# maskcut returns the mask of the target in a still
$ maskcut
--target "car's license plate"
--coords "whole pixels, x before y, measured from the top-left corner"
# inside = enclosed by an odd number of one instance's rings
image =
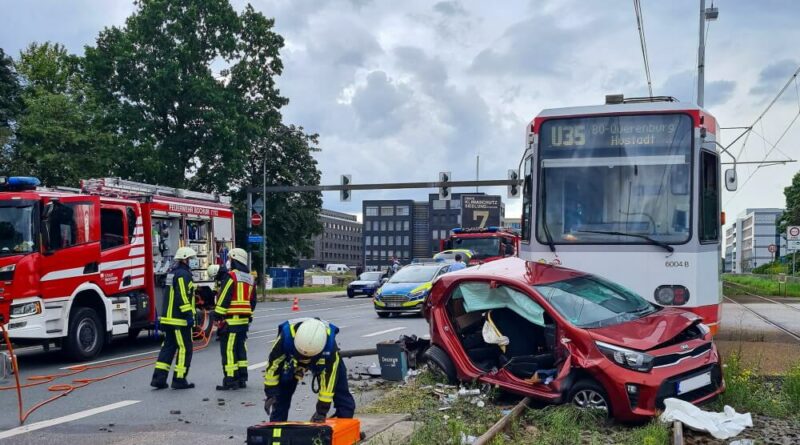
[[[387,305],[389,307],[400,307],[401,305],[401,303],[395,302],[388,302]]]
[[[679,395],[684,394],[711,384],[711,376],[710,371],[696,376],[679,382],[677,386],[677,394]]]

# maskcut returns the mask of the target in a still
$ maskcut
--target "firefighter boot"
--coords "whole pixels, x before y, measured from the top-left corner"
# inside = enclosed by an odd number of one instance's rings
[[[240,368],[238,371],[238,387],[241,388],[247,388],[248,372],[247,368]]]
[[[190,383],[184,378],[179,378],[173,377],[171,388],[174,389],[178,390],[185,389],[190,389],[195,387],[194,383]]]
[[[227,377],[227,376],[223,378],[222,385],[217,385],[216,390],[224,391],[231,390],[235,390],[239,388],[239,383],[237,377]]]
[[[163,370],[158,369],[154,371],[153,376],[149,385],[157,389],[164,389],[169,386],[167,383],[168,372]]]

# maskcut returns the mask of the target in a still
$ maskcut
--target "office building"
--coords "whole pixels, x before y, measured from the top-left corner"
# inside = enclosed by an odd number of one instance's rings
[[[423,252],[428,258],[440,250],[440,241],[448,238],[452,229],[457,227],[461,227],[461,196],[467,196],[484,195],[484,193],[453,193],[450,200],[440,200],[438,194],[430,194],[428,199],[429,229],[430,236],[427,244],[429,247],[427,251]]]
[[[353,268],[363,265],[362,246],[362,224],[358,222],[355,215],[322,209],[319,216],[319,220],[323,227],[323,232],[313,238],[314,250],[313,258],[305,258],[300,260],[300,265],[307,268],[312,266],[323,267],[328,264],[344,264]]]
[[[778,232],[777,221],[785,210],[774,208],[754,208],[743,211],[725,230],[725,247],[724,268],[725,272],[746,273],[759,266],[770,262],[787,253],[786,239]],[[776,245],[775,253],[769,252],[769,245]]]
[[[363,202],[363,219],[364,223],[363,256],[366,270],[377,270],[389,268],[392,259],[396,258],[403,264],[409,263],[413,257],[412,251],[413,245],[415,202],[411,200],[372,200]]]

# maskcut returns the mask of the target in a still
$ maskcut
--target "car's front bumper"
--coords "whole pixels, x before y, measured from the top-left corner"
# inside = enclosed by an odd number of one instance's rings
[[[378,289],[374,288],[363,287],[357,288],[349,288],[348,286],[347,292],[348,294],[353,295],[373,295],[376,291]]]
[[[376,312],[383,313],[421,313],[422,311],[424,299],[400,301],[394,302],[396,301],[389,302],[383,301],[376,298],[373,301]]]

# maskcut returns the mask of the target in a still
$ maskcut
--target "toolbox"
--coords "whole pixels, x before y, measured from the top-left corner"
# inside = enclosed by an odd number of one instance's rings
[[[323,423],[299,422],[267,422],[247,428],[247,445],[352,445],[360,440],[360,421],[356,419],[329,418]]]

